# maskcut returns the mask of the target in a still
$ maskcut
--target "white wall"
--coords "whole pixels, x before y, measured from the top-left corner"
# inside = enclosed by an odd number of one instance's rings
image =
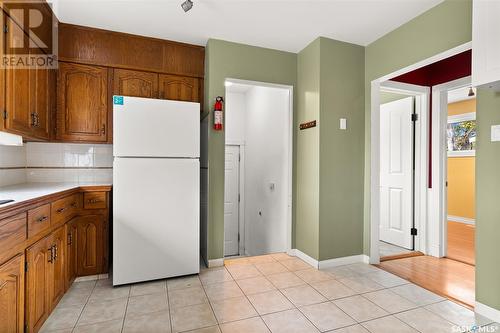
[[[239,176],[244,182],[244,193],[245,249],[246,253],[250,255],[286,251],[288,176],[288,150],[289,90],[263,87],[253,87],[245,93],[226,93],[226,143],[241,142],[244,146],[244,174]],[[275,190],[270,189],[271,182],[275,184]]]
[[[225,135],[226,144],[237,144],[244,143],[245,139],[245,127],[246,107],[246,103],[247,95],[244,93],[230,92],[226,92],[226,108],[227,112],[225,113],[226,119],[225,126],[226,124]]]

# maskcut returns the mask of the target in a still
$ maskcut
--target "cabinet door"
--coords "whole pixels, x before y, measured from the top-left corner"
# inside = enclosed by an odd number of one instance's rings
[[[48,286],[50,309],[52,310],[57,304],[62,297],[65,291],[66,280],[65,263],[66,235],[64,225],[55,231],[50,236],[49,241],[52,251],[53,258],[50,266],[49,273]]]
[[[0,68],[0,106],[1,110],[6,110],[5,107],[5,89],[6,69],[4,68]],[[5,54],[4,46],[0,44],[0,56],[2,59]],[[4,130],[5,126],[3,116],[2,114],[2,120],[0,120],[0,130]],[[5,22],[4,19],[4,14],[3,10],[0,10],[0,22]],[[2,3],[3,5],[3,0]]]
[[[104,217],[101,215],[89,215],[78,217],[76,221],[77,225],[77,259],[78,263],[77,272],[77,276],[93,275],[101,273],[103,270],[103,264],[104,248],[103,243],[104,234],[103,229]]]
[[[77,275],[77,227],[74,219],[66,224],[66,235],[67,239],[66,256],[65,255],[66,261],[66,289],[68,289],[76,277]]]
[[[158,74],[154,73],[119,69],[114,69],[113,82],[114,87],[113,92],[114,95],[119,95],[139,97],[150,98],[158,98]]]
[[[57,128],[58,138],[65,141],[73,141],[106,142],[107,140],[107,89],[107,69],[102,67],[72,64],[59,62],[59,67],[58,90],[58,108],[57,112],[58,122]]]
[[[52,105],[52,91],[53,87],[51,82],[53,79],[53,71],[48,69],[37,69],[35,70],[31,70],[30,81],[30,85],[32,100],[30,101],[31,111],[33,122],[31,128],[33,137],[40,139],[48,140],[50,136],[50,120]]]
[[[173,75],[160,74],[159,79],[159,84],[160,98],[165,99],[195,102],[199,102],[199,79],[190,77],[185,77]]]
[[[0,266],[0,332],[13,333],[18,332],[20,333],[24,331],[24,255],[19,255],[6,263]]]
[[[39,241],[26,250],[26,260],[28,265],[28,269],[26,275],[26,323],[28,332],[35,332],[39,330],[50,313],[50,308],[48,290],[50,274],[49,271],[53,262],[49,241],[50,236]]]

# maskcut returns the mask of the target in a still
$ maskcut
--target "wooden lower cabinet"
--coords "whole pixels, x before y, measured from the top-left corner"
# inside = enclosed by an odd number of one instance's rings
[[[49,291],[50,266],[52,263],[52,250],[50,242],[50,234],[36,243],[26,250],[27,273],[26,274],[26,327],[28,332],[36,332],[40,329],[50,312],[49,296],[48,289]]]
[[[24,264],[25,260],[24,255],[20,254],[4,264],[0,266],[0,332],[5,333],[9,333],[24,332]]]
[[[65,260],[66,240],[65,227],[61,226],[49,236],[49,243],[52,249],[52,261],[49,270],[49,286],[48,290],[49,294],[49,300],[50,310],[54,309],[57,304],[64,294],[65,292],[66,281]]]
[[[104,262],[104,237],[105,231],[104,225],[105,219],[103,215],[84,215],[76,218],[77,234],[77,244],[76,248],[77,254],[77,276],[93,275],[103,273],[105,270],[103,266]]]
[[[77,218],[75,218],[68,222],[65,226],[66,235],[67,239],[66,252],[66,289],[68,289],[77,276],[77,240],[77,226],[76,222]]]

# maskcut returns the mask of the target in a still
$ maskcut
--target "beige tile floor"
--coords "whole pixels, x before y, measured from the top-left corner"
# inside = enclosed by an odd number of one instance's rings
[[[118,287],[112,287],[110,279],[94,281],[75,282],[46,322],[42,328],[42,332],[133,332],[250,333],[271,332],[275,333],[324,332],[349,333],[406,333],[432,333],[465,331],[475,325],[490,326],[486,332],[500,332],[499,326],[467,309],[373,266],[359,263],[318,271],[299,259],[282,253],[262,256],[227,260],[225,267],[204,269],[197,275]]]

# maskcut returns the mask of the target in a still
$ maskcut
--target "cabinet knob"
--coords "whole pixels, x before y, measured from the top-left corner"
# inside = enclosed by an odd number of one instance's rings
[[[48,216],[43,216],[39,218],[36,220],[36,221],[40,223],[46,221],[48,218]]]
[[[61,213],[65,211],[66,209],[66,207],[63,207],[56,210],[57,213]]]

